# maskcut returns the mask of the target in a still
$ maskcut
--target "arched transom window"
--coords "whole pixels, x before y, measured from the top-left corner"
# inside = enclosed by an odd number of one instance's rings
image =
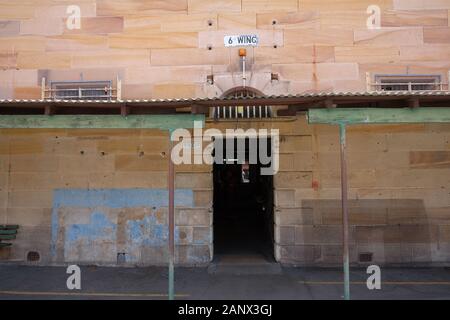
[[[255,118],[268,118],[272,117],[272,107],[265,105],[252,105],[248,106],[238,105],[233,106],[218,106],[214,108],[214,112],[213,117],[216,119],[224,119]],[[263,98],[266,96],[263,93],[253,88],[249,87],[237,87],[231,89],[227,91],[222,95],[222,99],[240,99]]]

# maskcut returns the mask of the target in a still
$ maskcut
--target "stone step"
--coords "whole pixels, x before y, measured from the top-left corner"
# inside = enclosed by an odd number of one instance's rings
[[[208,268],[208,273],[213,274],[222,274],[245,275],[255,275],[268,274],[272,275],[277,274],[282,274],[281,265],[268,259],[262,255],[256,254],[229,254],[227,255],[218,255]]]
[[[220,264],[212,263],[208,268],[208,273],[211,274],[246,275],[265,275],[263,274],[271,275],[275,275],[282,274],[282,270],[280,265],[277,263],[259,264]]]

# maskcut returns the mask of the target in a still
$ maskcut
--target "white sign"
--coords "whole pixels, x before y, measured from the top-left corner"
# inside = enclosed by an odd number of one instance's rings
[[[259,38],[258,35],[232,35],[228,36],[224,36],[224,43],[225,47],[247,46],[258,46],[259,42]]]

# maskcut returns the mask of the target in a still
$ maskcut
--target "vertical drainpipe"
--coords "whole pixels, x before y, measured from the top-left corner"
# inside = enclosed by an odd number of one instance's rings
[[[246,58],[244,55],[242,58],[243,76],[242,74],[243,78],[243,86],[245,89],[246,85]]]
[[[246,49],[242,48],[238,50],[240,51],[238,52],[242,62],[242,71],[243,88],[247,87],[246,86],[246,79],[247,81],[246,72],[246,59],[247,53]]]
[[[346,149],[346,128],[345,124],[341,123],[339,124],[340,134],[340,143],[341,165],[341,181],[342,203],[342,210],[343,232],[343,257],[344,279],[344,300],[350,300],[350,286],[349,263],[349,235],[348,200],[348,189],[347,172]]]
[[[174,271],[175,249],[175,224],[174,209],[175,183],[174,164],[172,160],[172,155],[173,143],[171,139],[172,131],[171,129],[169,132],[169,152],[168,177],[169,199],[169,212],[168,210],[169,218],[169,275],[168,292],[169,300],[174,300]]]

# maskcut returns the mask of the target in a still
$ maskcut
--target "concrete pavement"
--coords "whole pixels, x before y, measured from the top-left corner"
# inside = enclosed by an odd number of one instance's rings
[[[81,267],[81,275],[82,291],[69,291],[66,286],[67,275],[65,267],[38,267],[11,265],[0,265],[0,299],[147,299],[167,299],[167,268],[127,268]],[[260,272],[256,274],[210,273],[207,268],[177,268],[175,273],[177,299],[230,299],[245,300],[250,299],[265,300],[288,299],[292,300],[303,299],[342,299],[343,287],[341,269],[300,268],[282,267],[280,273],[266,274]],[[382,268],[382,290],[368,290],[366,284],[367,277],[366,270],[351,268],[351,291],[353,299],[450,299],[450,268]]]

